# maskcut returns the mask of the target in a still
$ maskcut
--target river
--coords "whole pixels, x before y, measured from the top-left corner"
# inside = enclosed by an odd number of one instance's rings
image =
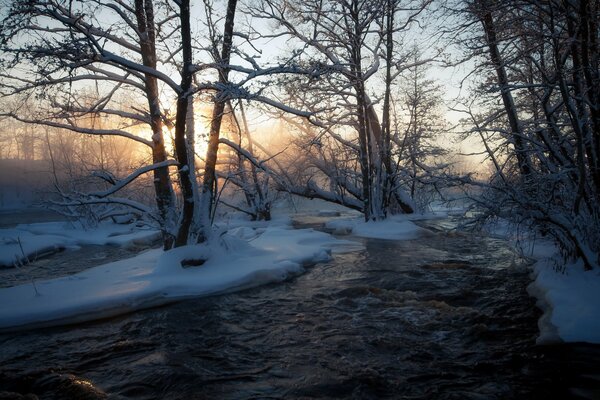
[[[600,398],[600,346],[582,345],[535,346],[539,312],[525,290],[530,280],[527,262],[518,257],[504,241],[465,232],[447,231],[448,221],[431,221],[424,224],[432,232],[415,240],[399,241],[353,238],[364,243],[364,250],[336,255],[330,262],[309,267],[306,273],[286,282],[218,296],[185,301],[93,323],[0,335],[0,390],[11,392],[6,396],[31,393],[42,399],[373,399],[539,399]]]

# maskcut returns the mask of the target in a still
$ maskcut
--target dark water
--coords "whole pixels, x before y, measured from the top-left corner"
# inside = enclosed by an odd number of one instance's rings
[[[0,335],[0,390],[12,392],[9,396],[31,393],[43,399],[95,399],[99,398],[130,399],[535,399],[599,398],[600,351],[598,346],[580,345],[535,346],[538,312],[525,290],[529,280],[526,266],[502,241],[465,234],[437,232],[413,241],[364,240],[365,250],[354,253],[337,255],[333,261],[312,267],[303,275],[283,283],[232,294],[182,302],[103,321],[75,326]],[[429,227],[437,231],[444,224],[435,224]]]

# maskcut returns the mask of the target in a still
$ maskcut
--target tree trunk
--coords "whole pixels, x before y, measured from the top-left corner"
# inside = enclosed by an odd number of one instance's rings
[[[190,164],[188,146],[186,138],[186,126],[190,92],[192,80],[192,49],[190,19],[190,0],[181,0],[180,5],[180,14],[182,41],[183,61],[183,66],[181,72],[181,92],[177,101],[175,129],[175,151],[179,165],[178,173],[183,200],[182,209],[177,235],[175,241],[175,247],[186,245],[189,239],[191,226],[194,219],[195,199],[193,191],[194,186],[191,180],[195,178],[195,172],[192,164]]]
[[[385,171],[383,192],[384,210],[387,210],[390,202],[390,194],[393,184],[391,179],[393,174],[391,164],[391,122],[390,118],[391,96],[393,52],[393,35],[395,6],[396,2],[393,0],[386,0],[385,25],[385,52],[386,70],[382,120],[381,128],[382,132],[381,136],[380,157],[385,166],[384,173]]]
[[[220,93],[216,93],[212,117],[209,134],[209,139],[205,162],[205,168],[203,181],[201,189],[201,211],[200,221],[201,225],[198,240],[198,242],[203,242],[208,238],[210,231],[210,216],[214,199],[216,182],[215,169],[217,158],[221,125],[225,106],[227,99],[220,97]],[[229,0],[228,3],[224,29],[222,53],[218,61],[221,65],[219,72],[219,83],[224,84],[228,83],[230,56],[233,38],[233,33],[235,14],[237,4],[237,0]]]
[[[512,94],[509,88],[509,83],[504,64],[498,48],[496,31],[494,21],[490,10],[484,10],[481,19],[486,37],[486,43],[488,47],[492,63],[496,71],[498,83],[500,87],[501,95],[510,126],[511,130],[511,135],[510,139],[514,146],[519,170],[522,176],[527,177],[531,171],[530,161],[523,140],[523,133]]]
[[[175,202],[168,167],[153,169],[154,179],[155,197],[157,206],[162,223],[163,246],[165,250],[171,248],[174,242],[173,230],[175,225]],[[151,121],[152,137],[152,156],[154,164],[168,160],[164,142],[162,118],[159,103],[159,91],[156,77],[145,73],[145,90],[148,102]],[[156,69],[156,55],[154,23],[154,14],[152,0],[135,0],[135,11],[140,38],[140,45],[142,52],[143,65]]]
[[[592,183],[597,200],[600,200],[600,111],[598,101],[600,86],[598,78],[598,66],[593,67],[590,63],[594,56],[596,29],[588,14],[591,10],[588,0],[580,0],[578,9],[571,14],[567,9],[567,23],[569,34],[571,38],[571,51],[573,66],[573,78],[575,99],[580,119],[582,121],[581,132]]]
[[[391,155],[389,151],[391,145],[388,145],[386,158],[379,162],[383,164],[380,168],[385,168],[387,177],[389,178],[387,183],[384,181],[379,182],[383,185],[388,185],[385,190],[391,192],[387,197],[393,196],[401,210],[406,214],[410,214],[414,213],[414,208],[404,199],[400,193],[401,190],[397,182],[397,172],[391,160]],[[367,114],[369,121],[369,123],[375,137],[380,137],[385,140],[384,135],[381,131],[381,126],[379,122],[377,114],[372,104],[367,107]],[[382,208],[386,215],[390,204],[383,198]]]

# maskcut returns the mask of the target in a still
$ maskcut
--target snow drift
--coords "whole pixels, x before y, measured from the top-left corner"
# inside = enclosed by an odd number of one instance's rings
[[[585,271],[581,263],[577,263],[566,266],[562,272],[556,268],[556,263],[550,258],[539,260],[533,267],[534,280],[528,289],[530,294],[538,299],[538,305],[544,313],[539,321],[540,335],[537,342],[541,344],[560,341],[569,342],[584,342],[600,344],[600,269]]]
[[[528,288],[529,294],[537,299],[537,305],[543,312],[538,323],[540,334],[537,340],[537,344],[543,344],[561,342],[584,342],[600,344],[600,269],[596,268],[590,271],[585,271],[581,263],[565,264],[555,243],[548,239],[541,239],[532,231],[525,229],[519,230],[505,220],[498,220],[495,224],[484,227],[490,236],[503,238],[507,240],[524,255],[537,261],[532,268],[532,282]]]

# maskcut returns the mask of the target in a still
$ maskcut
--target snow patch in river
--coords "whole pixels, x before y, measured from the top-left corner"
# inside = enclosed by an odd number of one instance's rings
[[[291,276],[301,273],[306,264],[329,260],[332,251],[356,250],[358,243],[338,240],[327,234],[309,229],[295,230],[285,226],[270,226],[263,228],[252,228],[247,226],[218,235],[208,244],[182,247],[167,252],[157,249],[145,252],[135,257],[95,267],[71,276],[36,282],[37,294],[32,284],[0,289],[0,329],[14,329],[37,326],[49,326],[93,320],[176,301],[189,297],[206,296],[284,280]],[[200,261],[202,265],[185,267],[181,265],[184,260]],[[249,229],[256,230],[252,235]]]
[[[415,239],[421,234],[429,232],[413,223],[412,221],[417,220],[441,218],[436,214],[429,214],[427,215],[403,215],[391,216],[381,221],[373,221],[365,222],[363,217],[332,220],[326,222],[325,226],[335,234],[350,234],[361,237],[378,239],[405,240]]]

